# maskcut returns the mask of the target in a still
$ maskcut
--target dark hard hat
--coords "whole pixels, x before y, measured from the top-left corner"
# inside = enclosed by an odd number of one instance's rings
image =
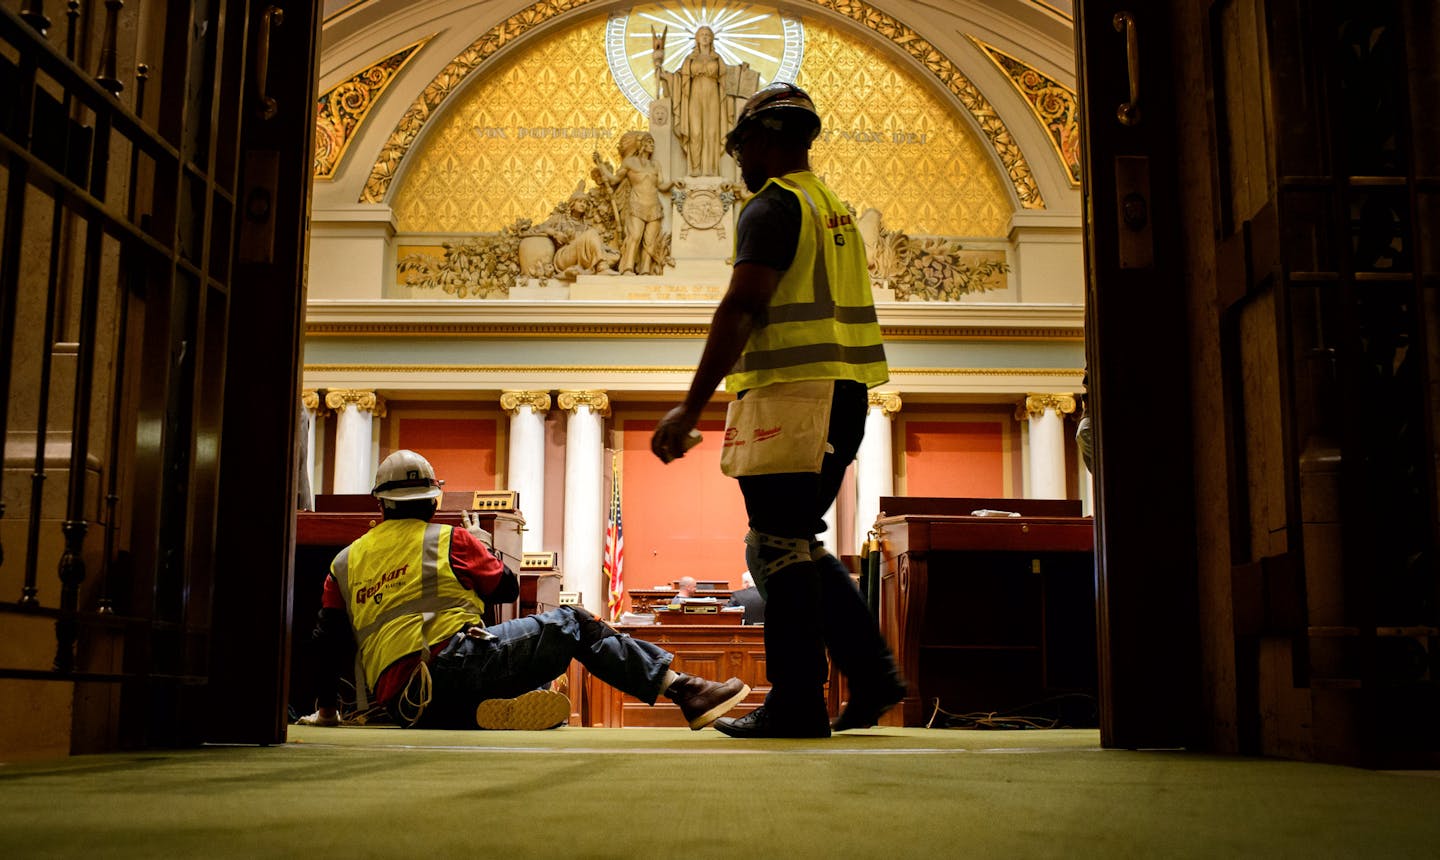
[[[812,100],[804,90],[791,83],[774,82],[761,89],[749,98],[738,115],[734,128],[725,137],[725,152],[732,156],[740,141],[741,132],[755,122],[759,122],[766,127],[778,130],[793,125],[798,128],[807,129],[809,133],[809,141],[813,141],[820,131],[821,122]]]

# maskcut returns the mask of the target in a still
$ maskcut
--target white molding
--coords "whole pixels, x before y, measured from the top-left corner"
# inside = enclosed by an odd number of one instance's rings
[[[397,332],[414,325],[519,324],[599,325],[634,324],[708,325],[715,311],[714,302],[672,302],[661,304],[592,301],[532,302],[493,300],[414,300],[410,299],[346,300],[313,300],[307,303],[306,324],[344,324],[389,325]],[[1067,329],[1083,333],[1084,307],[1077,304],[927,302],[890,302],[877,304],[877,315],[882,326],[929,328],[962,328]]]

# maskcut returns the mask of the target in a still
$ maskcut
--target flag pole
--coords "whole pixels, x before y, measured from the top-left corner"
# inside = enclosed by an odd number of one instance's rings
[[[615,450],[612,454],[612,489],[607,520],[605,556],[604,560],[607,576],[607,604],[611,622],[619,619],[624,598],[623,575],[623,527],[621,505],[622,483],[623,479],[620,452]]]

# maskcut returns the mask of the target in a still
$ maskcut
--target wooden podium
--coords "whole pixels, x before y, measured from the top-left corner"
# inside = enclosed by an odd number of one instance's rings
[[[752,687],[750,695],[731,712],[729,716],[741,716],[761,704],[769,688],[765,673],[764,631],[763,627],[716,623],[700,624],[667,624],[652,625],[616,625],[620,632],[654,643],[674,654],[673,669],[711,679],[740,678]],[[604,727],[633,727],[682,726],[686,724],[676,705],[661,695],[653,707],[601,682],[582,669],[585,699],[589,707],[584,725]]]
[[[322,494],[315,497],[316,511],[297,511],[296,545],[332,545],[341,549],[379,523],[382,518],[378,501],[369,494]],[[503,498],[467,491],[445,491],[432,522],[462,527],[461,511],[471,511],[485,529],[493,534],[496,554],[514,570],[519,571],[522,557],[522,538],[525,522],[524,516]]]
[[[1034,500],[959,499],[914,501],[898,497],[881,499],[882,516],[876,521],[881,543],[880,625],[910,687],[904,701],[881,720],[886,725],[924,726],[936,705],[953,714],[1011,712],[1065,693],[1096,694],[1096,608],[1092,518],[1061,515],[1034,515]],[[1022,517],[973,517],[967,512],[983,508],[1018,511]],[[890,514],[923,505],[933,511]],[[1039,507],[1049,513],[1067,508],[1044,507],[1058,503],[1044,502]]]
[[[676,593],[674,589],[639,589],[634,588],[626,590],[631,602],[631,612],[644,613],[654,612],[657,608],[670,605]],[[714,597],[720,600],[722,604],[730,598],[732,592],[727,589],[717,589],[703,592],[697,592],[696,597]]]
[[[296,544],[308,546],[335,546],[337,552],[378,524],[382,518],[378,501],[369,494],[322,494],[315,497],[316,511],[297,511]],[[525,521],[523,515],[513,507],[507,507],[504,499],[477,498],[478,493],[447,491],[442,494],[438,510],[432,522],[462,527],[461,511],[471,511],[482,526],[494,536],[494,549],[504,562],[517,572],[521,568],[522,538]]]

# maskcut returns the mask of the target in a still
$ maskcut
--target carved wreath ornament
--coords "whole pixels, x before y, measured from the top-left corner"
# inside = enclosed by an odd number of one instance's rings
[[[718,194],[709,190],[696,190],[686,195],[680,211],[685,221],[690,227],[700,230],[710,229],[719,224],[724,215],[726,207]]]

